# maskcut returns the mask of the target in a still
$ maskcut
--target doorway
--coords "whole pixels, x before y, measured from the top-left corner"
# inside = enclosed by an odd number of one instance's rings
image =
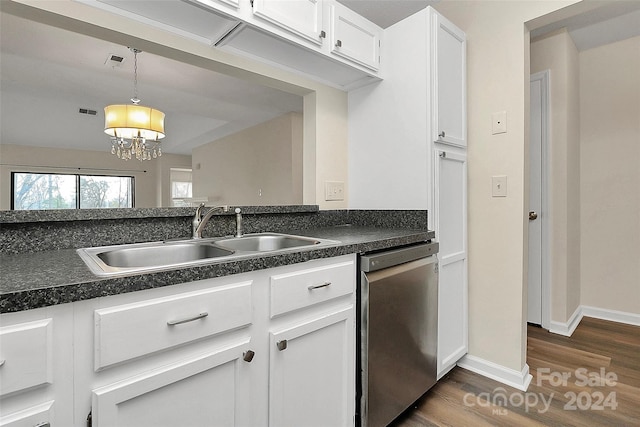
[[[530,80],[530,126],[529,157],[530,161],[529,180],[529,214],[528,276],[527,321],[532,324],[539,325],[548,330],[550,322],[550,296],[549,253],[549,217],[548,200],[549,178],[548,170],[549,116],[549,86],[550,72],[548,70],[531,75]]]

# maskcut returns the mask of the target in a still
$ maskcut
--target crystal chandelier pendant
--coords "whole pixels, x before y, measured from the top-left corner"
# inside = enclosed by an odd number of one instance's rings
[[[165,137],[164,128],[164,113],[153,108],[141,105],[138,97],[137,82],[137,54],[142,51],[134,48],[130,48],[134,55],[134,94],[131,100],[133,104],[121,105],[108,105],[105,109],[105,133],[111,136],[111,153],[124,160],[135,158],[140,161],[155,159],[162,155],[160,140]]]

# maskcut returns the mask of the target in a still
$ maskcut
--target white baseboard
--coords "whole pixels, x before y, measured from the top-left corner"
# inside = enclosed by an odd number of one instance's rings
[[[582,306],[578,306],[578,307],[567,322],[565,323],[554,321],[552,320],[550,323],[549,332],[569,337],[571,336],[579,324],[582,319],[583,315],[582,310]]]
[[[571,317],[566,323],[554,321],[550,322],[549,332],[565,336],[570,337],[584,316],[631,325],[640,326],[640,314],[619,311],[600,308],[590,306],[580,305],[576,310]]]
[[[529,367],[526,363],[521,371],[514,370],[480,358],[472,355],[466,355],[458,362],[458,366],[492,379],[522,391],[526,391],[532,379],[532,375],[529,374]]]
[[[582,312],[582,316],[590,317],[621,323],[638,326],[640,326],[640,314],[612,310],[583,305],[581,306]]]

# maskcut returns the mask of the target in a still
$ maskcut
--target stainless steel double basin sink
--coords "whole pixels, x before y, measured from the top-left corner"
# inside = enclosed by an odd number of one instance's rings
[[[78,249],[77,252],[93,273],[102,276],[163,270],[181,266],[204,264],[218,260],[233,260],[239,258],[262,253],[278,252],[299,248],[317,248],[341,243],[331,240],[275,233],[258,233],[229,238],[193,239],[108,246]]]

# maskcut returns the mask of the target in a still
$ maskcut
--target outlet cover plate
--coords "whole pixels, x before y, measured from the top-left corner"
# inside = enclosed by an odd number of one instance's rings
[[[340,181],[325,181],[325,201],[339,201],[344,200],[344,182]]]

